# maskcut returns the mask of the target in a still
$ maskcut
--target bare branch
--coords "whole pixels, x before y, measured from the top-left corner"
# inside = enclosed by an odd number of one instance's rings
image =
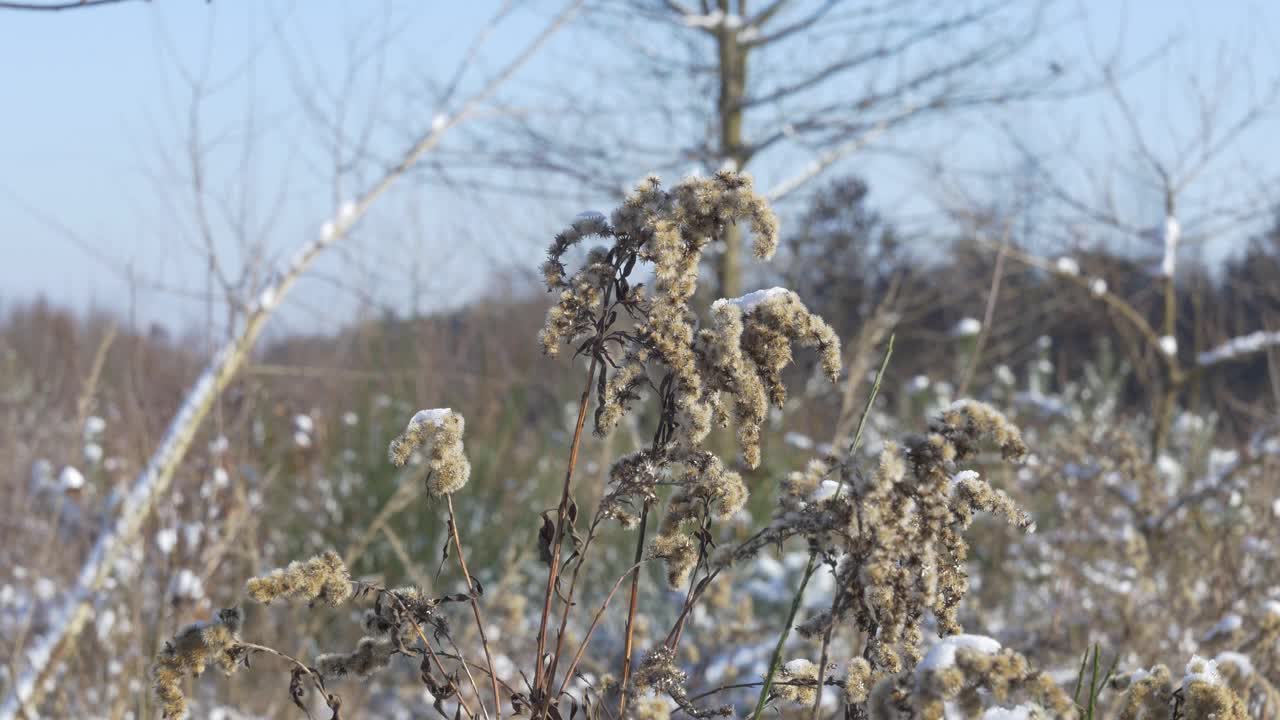
[[[64,2],[39,3],[33,2],[0,2],[0,10],[39,11],[58,11],[87,9],[105,5],[117,4],[135,0],[69,0]]]
[[[165,494],[202,421],[221,392],[239,371],[278,304],[322,252],[346,237],[374,203],[429,152],[434,149],[449,130],[469,119],[473,113],[525,64],[578,9],[583,0],[573,0],[504,69],[465,103],[458,113],[442,122],[436,121],[411,144],[398,161],[353,203],[339,207],[318,238],[303,245],[279,274],[271,280],[253,302],[242,326],[210,361],[168,426],[165,436],[127,494],[113,523],[94,545],[73,586],[63,599],[62,606],[51,611],[50,628],[28,652],[31,663],[13,684],[11,693],[0,708],[0,719],[9,720],[20,713],[26,715],[41,700],[46,672],[80,634],[93,612],[93,601],[118,559],[132,543],[157,501]]]

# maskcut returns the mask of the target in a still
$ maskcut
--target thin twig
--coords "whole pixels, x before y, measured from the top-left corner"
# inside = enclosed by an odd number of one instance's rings
[[[447,132],[471,118],[577,11],[585,0],[571,0],[503,69],[463,103],[459,112],[429,127],[411,142],[395,163],[349,206],[340,209],[320,238],[304,244],[283,271],[270,282],[248,312],[238,333],[214,355],[169,425],[164,438],[128,492],[118,514],[92,548],[71,589],[51,616],[59,619],[41,639],[31,657],[39,658],[10,684],[10,693],[0,708],[0,719],[12,718],[21,709],[37,708],[44,692],[45,677],[87,625],[95,598],[121,554],[132,545],[154,506],[169,489],[173,477],[214,401],[240,370],[281,299],[311,267],[319,255],[349,234],[352,228],[386,192],[417,165],[425,155],[437,147]]]
[[[448,522],[451,536],[457,555],[458,563],[461,569],[468,588],[468,594],[476,623],[492,683],[496,717],[500,719],[502,715],[502,707],[497,678],[493,668],[493,662],[471,576],[467,567],[463,550],[457,528],[456,517],[451,494],[445,494],[449,516]]]
[[[631,671],[634,640],[634,625],[638,604],[638,590],[640,571],[639,564],[642,560],[650,504],[646,501],[642,510],[634,559],[636,565],[632,573],[629,608],[625,628],[624,655],[620,686],[620,695],[618,717],[624,717],[627,703],[627,690]]]
[[[595,614],[591,623],[573,659],[566,672],[556,696],[563,694],[577,667],[600,620],[615,594],[627,576],[639,570],[644,561],[639,559],[629,570],[619,577]]]
[[[994,318],[994,311],[1001,284],[1005,258],[1007,253],[1009,232],[1007,224],[1000,248],[998,252],[985,308],[983,321],[968,362],[966,370],[957,393],[957,397],[965,397],[975,375],[985,343],[990,333],[990,329]]]
[[[560,568],[560,551],[563,539],[570,496],[571,485],[587,411],[598,365],[598,358],[593,354],[579,406],[574,435],[572,440],[558,512],[555,532],[551,550],[550,566],[537,639],[537,649],[534,690],[544,690],[544,665],[543,658],[546,648],[546,638],[551,607],[557,585]]]
[[[891,333],[881,366],[878,371],[853,440],[849,448],[848,454],[851,459],[859,448],[866,422],[879,391],[893,351],[896,335]],[[825,679],[825,670],[829,655],[830,644],[834,630],[839,601],[842,595],[838,592],[833,600],[830,613],[831,621],[824,633],[820,652],[819,673]],[[810,711],[810,720],[817,720],[820,711],[821,699],[821,692],[819,692]],[[837,488],[837,496],[843,488],[842,485]]]
[[[817,564],[817,549],[810,552],[801,582],[796,592],[784,626],[774,650],[755,709],[752,715],[752,720],[758,720],[762,714],[768,700],[774,677],[779,667],[785,643],[788,637],[793,623],[801,605],[804,592],[809,581],[813,574]],[[824,670],[819,668],[820,675],[824,674]],[[821,696],[821,686],[817,692]]]

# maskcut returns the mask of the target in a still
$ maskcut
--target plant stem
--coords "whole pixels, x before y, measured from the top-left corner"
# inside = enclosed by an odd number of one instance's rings
[[[853,440],[849,448],[848,454],[851,458],[859,448],[867,420],[880,389],[884,375],[892,355],[896,334],[890,334],[884,357],[876,376],[865,407],[861,417]],[[831,623],[824,632],[820,655],[819,672],[825,682],[825,672],[831,640],[833,635],[840,596],[838,593],[832,602],[831,615]],[[821,697],[820,691],[815,698],[810,714],[810,720],[817,720],[820,711]],[[837,490],[837,497],[842,489],[842,484]]]
[[[456,549],[458,561],[468,588],[468,593],[491,680],[495,706],[495,715],[499,720],[502,716],[502,706],[497,677],[495,672],[480,610],[477,599],[474,593],[472,579],[467,566],[457,527],[456,517],[451,494],[445,494],[449,516],[449,526],[452,540]]]
[[[611,590],[597,610],[575,655],[565,674],[557,694],[562,694],[573,676],[583,656],[591,638],[602,616],[622,583],[632,571],[630,570],[616,580]],[[643,560],[636,563],[631,570],[638,570]]]
[[[550,566],[537,640],[537,651],[534,688],[536,692],[544,689],[544,662],[543,658],[546,648],[546,639],[552,601],[555,594],[560,568],[560,553],[569,503],[572,477],[575,467],[590,398],[590,394],[598,365],[598,359],[593,355],[580,401],[577,419],[558,508],[556,528],[551,549]],[[534,717],[540,717],[540,712],[535,711]]]
[[[631,671],[634,636],[634,622],[637,611],[638,601],[638,587],[640,572],[639,564],[642,558],[647,526],[647,518],[650,506],[647,501],[643,506],[635,551],[634,562],[638,564],[632,574],[629,608],[625,628],[625,636],[623,666],[620,685],[620,695],[618,717],[624,717],[627,703],[627,687]]]
[[[784,645],[789,635],[792,625],[801,605],[804,591],[817,566],[817,551],[813,549],[810,553],[801,582],[796,592],[784,627],[781,633],[771,659],[769,668],[754,711],[752,715],[752,720],[758,720],[763,712],[764,707],[768,700],[774,677],[780,665]],[[821,696],[822,686],[820,678],[817,692]],[[824,669],[819,667],[820,677],[825,674]]]

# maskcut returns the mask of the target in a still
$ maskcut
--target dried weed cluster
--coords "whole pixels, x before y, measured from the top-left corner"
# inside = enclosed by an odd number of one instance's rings
[[[431,494],[437,496],[451,494],[462,488],[470,477],[470,463],[465,454],[462,437],[465,429],[465,421],[462,415],[447,408],[420,410],[412,417],[403,433],[392,441],[387,452],[393,466],[402,467],[414,457],[415,452],[425,449],[428,473],[427,486]]]
[[[267,575],[249,579],[246,586],[249,596],[256,601],[265,604],[277,599],[301,598],[313,603],[321,603],[334,608],[346,602],[352,595],[351,579],[341,558],[334,551],[327,551],[306,561],[294,561],[286,568],[278,569]]]
[[[419,411],[387,450],[394,466],[418,468],[432,500],[447,509],[444,563],[456,564],[467,591],[433,596],[420,588],[388,589],[353,579],[339,556],[331,551],[248,581],[247,595],[260,604],[290,598],[329,608],[366,600],[359,640],[307,663],[241,639],[238,609],[181,631],[154,662],[155,691],[167,718],[186,712],[180,681],[212,662],[229,674],[255,654],[275,654],[291,665],[290,700],[306,709],[314,689],[336,719],[343,703],[327,684],[346,677],[392,676],[396,667],[412,668],[440,716],[493,719],[509,712],[534,718],[705,718],[740,714],[757,691],[756,711],[869,720],[942,720],[946,718],[1072,718],[1083,704],[1032,662],[1035,639],[1006,639],[1026,656],[986,636],[965,634],[972,536],[1018,532],[1009,552],[1052,553],[1005,479],[1012,476],[1050,482],[1051,465],[1032,456],[1018,426],[989,404],[968,400],[941,403],[923,433],[881,432],[871,456],[855,445],[815,456],[800,470],[778,474],[766,523],[750,530],[748,477],[775,474],[762,458],[762,436],[773,412],[789,407],[786,381],[807,372],[824,383],[843,383],[841,344],[833,329],[785,287],[699,303],[698,278],[703,256],[733,222],[750,225],[757,259],[768,259],[777,245],[778,222],[747,176],[724,172],[665,188],[653,177],[643,182],[610,216],[586,212],[553,241],[542,269],[546,285],[556,296],[538,338],[543,352],[555,356],[567,345],[585,360],[586,379],[558,507],[540,512],[536,572],[518,568],[500,576],[504,589],[486,594],[467,566],[452,501],[470,478],[462,415],[447,409]],[[1244,718],[1276,701],[1276,692],[1244,653],[1280,641],[1280,613],[1261,612],[1244,631],[1222,637],[1223,651],[1213,660],[1194,659],[1180,683],[1163,667],[1115,676],[1109,685],[1121,718]],[[573,485],[580,441],[593,399],[595,435],[651,424],[652,433],[613,460],[593,512],[579,512]],[[791,611],[781,629],[736,582],[788,544],[809,560],[798,583],[770,602]],[[1174,523],[1179,495],[1134,453],[1115,453],[1093,478],[1124,472],[1145,478],[1128,503],[1132,512]],[[619,568],[598,546],[605,520],[627,529],[629,567]],[[1146,523],[1127,536],[1127,555],[1143,559],[1162,526]],[[743,683],[707,679],[713,666],[757,667]],[[541,612],[513,587],[546,577]],[[470,605],[473,622],[455,629],[446,612],[453,603]],[[664,587],[645,586],[649,565],[665,570]],[[588,605],[582,594],[589,584],[605,587]],[[590,238],[602,243],[576,255],[573,250]],[[998,520],[974,525],[981,512]],[[801,643],[821,654],[795,653]]]
[[[244,617],[239,609],[224,609],[212,620],[186,626],[167,642],[155,661],[152,673],[154,691],[164,717],[173,718],[184,716],[187,710],[187,701],[181,686],[185,676],[200,676],[209,664],[213,662],[224,674],[231,675],[239,668],[244,652],[238,634]]]

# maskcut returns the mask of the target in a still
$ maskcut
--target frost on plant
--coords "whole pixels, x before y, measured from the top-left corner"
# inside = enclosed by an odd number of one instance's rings
[[[542,270],[547,289],[558,294],[539,337],[544,351],[555,356],[563,344],[573,345],[599,368],[594,431],[607,436],[645,393],[652,393],[659,406],[659,427],[652,446],[615,462],[602,512],[634,527],[639,509],[657,500],[653,490],[663,477],[673,477],[677,489],[647,556],[667,561],[671,583],[682,584],[696,563],[698,550],[683,528],[705,516],[725,520],[746,504],[747,490],[742,478],[702,446],[713,427],[734,424],[745,464],[754,468],[760,463],[760,433],[770,405],[781,407],[788,397],[781,372],[793,362],[793,346],[816,348],[823,376],[834,383],[841,372],[840,342],[829,325],[808,310],[794,292],[780,287],[714,302],[704,323],[693,305],[703,253],[735,221],[750,223],[756,258],[769,259],[777,244],[777,221],[766,202],[754,192],[749,176],[726,171],[709,178],[690,178],[667,192],[654,177],[643,182],[607,220],[602,213],[583,213],[552,242]],[[609,243],[589,250],[577,271],[570,273],[564,261],[568,251],[588,237],[597,237]],[[631,282],[631,273],[639,262],[651,268],[654,278],[652,289]],[[620,318],[630,323],[618,328]]]
[[[185,715],[188,701],[181,688],[185,677],[201,675],[211,662],[229,676],[238,669],[243,652],[238,635],[243,619],[240,609],[222,609],[214,619],[186,626],[167,642],[156,658],[152,669],[153,687],[164,718],[179,718]]]
[[[351,578],[341,558],[334,551],[327,551],[306,561],[293,561],[287,568],[277,569],[266,575],[249,579],[246,586],[248,594],[257,602],[266,603],[283,598],[298,598],[335,607],[347,601],[352,595]]]
[[[427,486],[432,495],[439,496],[453,493],[461,489],[469,480],[471,467],[463,446],[464,416],[447,408],[420,410],[412,417],[404,432],[390,443],[388,452],[391,462],[398,467],[405,465],[418,448],[424,448],[427,455]]]

